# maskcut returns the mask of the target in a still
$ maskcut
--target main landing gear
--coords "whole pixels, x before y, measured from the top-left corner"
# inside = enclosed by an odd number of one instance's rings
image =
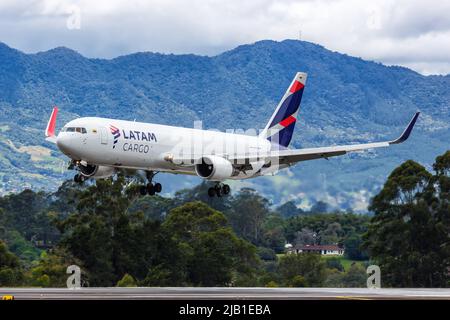
[[[226,184],[218,183],[215,186],[208,189],[208,195],[209,197],[213,197],[215,196],[220,197],[224,195],[228,195],[230,192],[230,186]]]
[[[140,186],[139,190],[141,195],[143,195],[143,196],[147,194],[150,195],[155,195],[156,193],[160,193],[162,190],[162,185],[159,183],[157,183],[153,184],[152,181],[153,177],[157,174],[156,173],[152,171],[148,171],[146,175],[147,177],[148,183],[145,185]]]

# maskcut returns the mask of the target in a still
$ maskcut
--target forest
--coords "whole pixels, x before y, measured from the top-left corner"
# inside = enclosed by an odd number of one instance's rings
[[[74,263],[82,269],[82,286],[251,286],[276,287],[365,287],[367,278],[366,267],[371,264],[380,265],[382,287],[448,287],[450,260],[450,150],[436,158],[432,172],[413,160],[406,161],[393,170],[379,192],[372,200],[367,214],[339,211],[329,212],[326,203],[318,202],[307,211],[301,210],[293,200],[276,207],[266,198],[253,189],[244,188],[222,198],[208,198],[209,182],[204,182],[190,189],[180,190],[171,197],[153,196],[140,197],[138,188],[129,177],[120,174],[109,179],[86,182],[82,185],[67,180],[54,193],[38,192],[29,189],[0,197],[0,287],[66,287],[66,268]],[[345,250],[345,256],[324,256],[312,253],[286,254],[286,245],[337,245]]]

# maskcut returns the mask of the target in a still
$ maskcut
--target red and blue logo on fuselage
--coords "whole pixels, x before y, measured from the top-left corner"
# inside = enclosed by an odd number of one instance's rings
[[[118,128],[112,125],[110,125],[110,129],[112,134],[114,138],[113,145],[113,149],[114,149],[118,141],[118,138],[121,136],[120,131]]]

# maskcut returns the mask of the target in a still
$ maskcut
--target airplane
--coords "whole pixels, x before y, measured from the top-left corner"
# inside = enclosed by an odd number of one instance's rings
[[[140,185],[139,189],[141,195],[160,193],[162,189],[161,183],[152,183],[155,174],[162,172],[195,175],[216,183],[207,191],[210,197],[226,195],[230,193],[230,186],[223,181],[247,179],[265,175],[274,175],[280,170],[302,161],[339,156],[347,153],[388,146],[401,143],[407,140],[421,112],[416,112],[404,131],[397,139],[393,140],[371,143],[299,149],[289,149],[307,78],[307,73],[298,72],[295,76],[265,127],[258,135],[229,132],[221,132],[196,128],[188,128],[96,117],[84,117],[73,120],[64,125],[57,136],[55,132],[58,107],[54,107],[45,131],[46,140],[56,144],[57,148],[71,159],[69,168],[78,171],[74,178],[75,182],[81,183],[90,178],[98,179],[110,177],[122,170],[131,170],[145,173],[146,184]]]

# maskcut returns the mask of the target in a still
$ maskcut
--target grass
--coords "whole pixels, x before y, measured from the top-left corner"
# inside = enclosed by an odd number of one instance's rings
[[[282,254],[276,254],[277,258],[278,259],[279,259],[286,255],[285,253],[280,253]]]
[[[322,259],[324,259],[337,258],[340,262],[344,268],[345,271],[349,270],[350,266],[351,268],[352,263],[355,263],[360,265],[364,267],[364,261],[354,260],[349,259],[344,256],[331,255],[327,256],[321,255]],[[279,254],[276,254],[277,258],[278,259],[282,258],[285,254],[283,253]]]
[[[340,262],[344,268],[345,271],[349,270],[349,269],[353,263],[360,264],[358,265],[364,266],[364,261],[351,260],[347,258],[344,256],[322,256],[323,259],[337,258]]]

